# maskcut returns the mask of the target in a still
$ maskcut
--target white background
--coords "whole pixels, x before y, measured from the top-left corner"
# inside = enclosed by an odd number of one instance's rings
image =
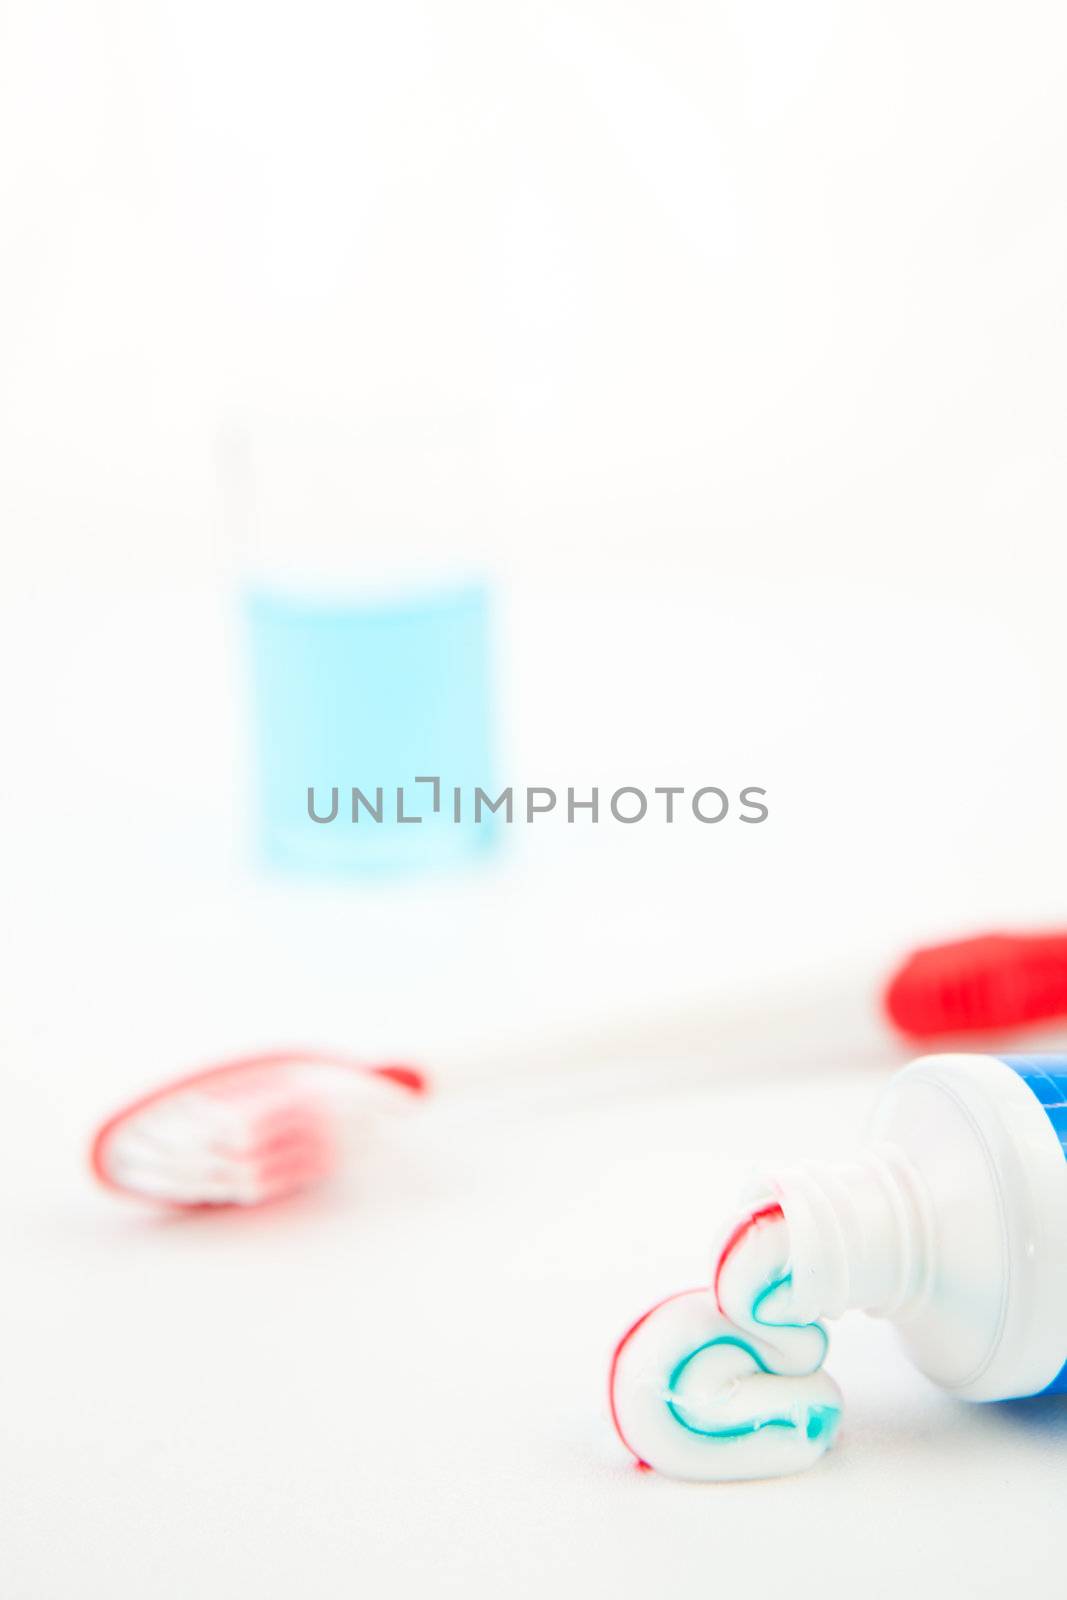
[[[261,1595],[666,1590],[895,1587],[1058,1592],[1053,1516],[1067,1486],[1058,1409],[960,1411],[908,1372],[884,1330],[845,1324],[832,1355],[848,1408],[840,1449],[804,1481],[699,1491],[631,1475],[605,1419],[602,1376],[615,1335],[645,1302],[704,1273],[717,1220],[751,1162],[848,1139],[897,1053],[878,1033],[872,998],[881,974],[908,945],[941,934],[1064,919],[1064,272],[1065,27],[1055,5],[223,4],[9,4],[0,17],[0,381],[5,975],[1,1160],[6,1254],[0,1560],[5,1597]],[[499,866],[476,879],[358,890],[262,883],[249,862],[242,666],[212,464],[220,431],[255,407],[444,430],[469,465],[477,542],[499,575],[502,763],[516,783],[766,785],[773,805],[766,828],[525,828]],[[420,1056],[445,1082],[438,1105],[396,1130],[352,1188],[282,1213],[184,1227],[131,1215],[87,1187],[81,1151],[92,1122],[116,1100],[187,1064],[281,1037]]]

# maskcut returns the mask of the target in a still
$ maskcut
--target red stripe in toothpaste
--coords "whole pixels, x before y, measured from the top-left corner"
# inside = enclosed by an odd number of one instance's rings
[[[771,1202],[751,1213],[738,1224],[728,1237],[723,1246],[716,1265],[713,1284],[715,1299],[719,1310],[725,1315],[720,1294],[720,1281],[726,1262],[740,1245],[751,1230],[763,1220],[783,1219],[784,1215],[781,1206],[776,1202]]]

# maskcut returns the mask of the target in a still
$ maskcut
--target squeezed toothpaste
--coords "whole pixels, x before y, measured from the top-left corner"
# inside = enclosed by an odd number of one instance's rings
[[[896,1323],[908,1356],[927,1377],[960,1398],[989,1401],[1067,1390],[1067,1057],[949,1054],[920,1058],[894,1077],[877,1108],[869,1142],[846,1163],[806,1163],[769,1176],[756,1203],[720,1249],[712,1285],[665,1299],[632,1325],[615,1350],[610,1383],[612,1416],[620,1438],[641,1464],[678,1479],[721,1480],[778,1476],[814,1465],[834,1441],[841,1412],[841,1394],[822,1366],[829,1342],[821,1320],[858,1308]]]
[[[816,1462],[833,1441],[841,1411],[840,1390],[822,1367],[829,1339],[820,1322],[799,1323],[793,1315],[787,1232],[781,1208],[774,1203],[749,1214],[729,1236],[720,1253],[712,1286],[669,1297],[639,1319],[619,1343],[612,1366],[611,1391],[613,1417],[620,1437],[641,1465],[672,1477],[691,1480],[760,1478],[796,1472]]]

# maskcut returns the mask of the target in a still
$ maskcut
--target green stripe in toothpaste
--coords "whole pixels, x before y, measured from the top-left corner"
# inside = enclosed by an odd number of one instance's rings
[[[749,1436],[769,1427],[799,1428],[799,1416],[778,1416],[756,1417],[741,1423],[715,1428],[701,1427],[686,1415],[677,1392],[687,1369],[698,1356],[710,1349],[723,1346],[737,1348],[749,1357],[758,1371],[773,1376],[784,1376],[769,1366],[754,1346],[740,1336],[722,1335],[698,1345],[680,1359],[669,1375],[666,1394],[667,1409],[678,1424],[690,1433],[709,1439],[728,1440]],[[820,1323],[771,1323],[759,1314],[766,1301],[776,1292],[791,1283],[791,1274],[786,1274],[767,1285],[754,1299],[751,1320],[763,1326],[778,1328],[816,1328],[823,1340],[823,1351],[811,1371],[816,1371],[822,1364],[828,1348],[828,1336]],[[804,1423],[806,1437],[812,1442],[824,1437],[827,1448],[831,1444],[840,1420],[840,1408],[824,1405],[812,1405],[807,1408]]]

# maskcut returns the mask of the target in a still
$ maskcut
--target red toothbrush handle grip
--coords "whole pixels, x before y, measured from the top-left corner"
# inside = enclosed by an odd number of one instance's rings
[[[914,951],[888,982],[883,1001],[890,1020],[899,1030],[913,1038],[934,1038],[943,1035],[997,1031],[1067,1015],[1067,933],[1032,935],[990,934]]]

